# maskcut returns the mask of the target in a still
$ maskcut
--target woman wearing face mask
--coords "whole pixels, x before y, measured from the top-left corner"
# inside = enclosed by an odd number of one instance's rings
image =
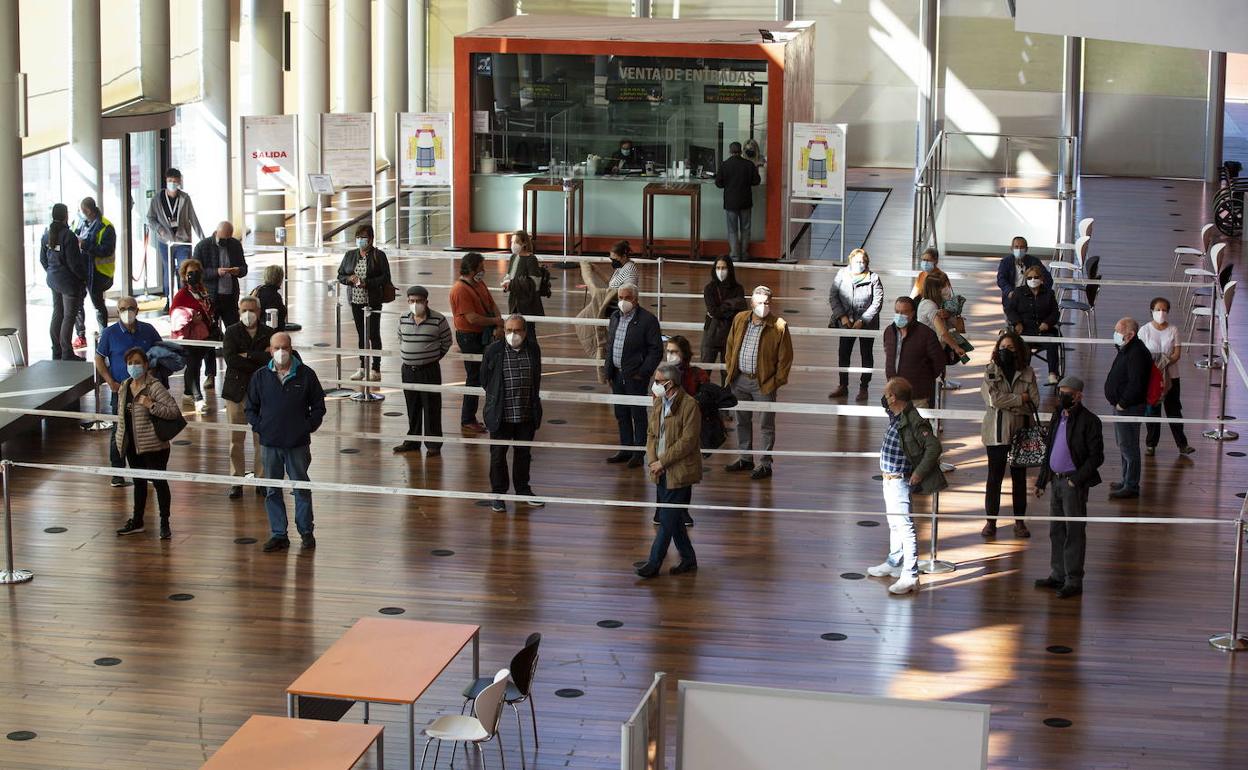
[[[866,251],[859,248],[850,252],[847,266],[838,271],[829,294],[830,317],[829,328],[853,330],[877,330],[881,327],[879,318],[884,299],[884,292],[880,276],[870,270],[870,258]],[[860,347],[861,367],[871,369],[874,365],[874,336],[847,336],[839,337],[838,366],[843,369],[850,366],[855,342]],[[832,399],[845,398],[848,393],[849,371],[840,371],[838,388],[827,395]],[[860,385],[855,401],[864,403],[868,398],[868,387],[872,377],[870,371],[859,374]]]
[[[744,153],[744,157],[752,162],[758,167],[763,167],[766,162],[760,148],[759,144],[756,140],[751,138],[746,141],[743,146]]]
[[[519,313],[527,317],[544,315],[541,291],[544,269],[534,254],[531,237],[524,230],[518,230],[511,235],[511,257],[508,271],[503,280],[501,287],[508,295],[508,307],[510,313]],[[527,329],[530,336],[535,335],[535,322],[527,321]]]
[[[1026,467],[1009,466],[1008,453],[1013,436],[1037,410],[1039,403],[1039,392],[1035,374],[1030,365],[1030,351],[1018,335],[1008,332],[998,339],[991,359],[986,367],[980,392],[986,407],[982,423],[981,438],[988,457],[988,473],[985,497],[985,511],[989,518],[980,533],[986,538],[996,536],[1002,483],[1008,465],[1011,479],[1013,512],[1016,517],[1026,516],[1028,491]],[[1016,537],[1029,538],[1030,533],[1024,521],[1015,520],[1014,533]]]
[[[940,341],[951,356],[950,363],[966,358],[966,340],[956,333],[952,314],[944,308],[945,303],[953,298],[951,291],[942,275],[932,274],[925,280],[923,294],[917,309],[917,320],[935,331]]]
[[[1177,364],[1181,357],[1182,351],[1178,328],[1169,322],[1170,302],[1167,298],[1157,297],[1150,302],[1151,322],[1141,326],[1138,335],[1153,356],[1154,364],[1162,373],[1163,399],[1160,403],[1147,405],[1144,412],[1148,416],[1161,416],[1163,405],[1166,418],[1182,418],[1182,411],[1179,372]],[[1190,455],[1196,451],[1188,442],[1183,424],[1170,422],[1169,426],[1181,455]],[[1160,439],[1160,423],[1149,422],[1146,429],[1146,454],[1153,457]]]
[[[123,384],[120,392],[117,413],[119,420],[115,437],[115,446],[130,468],[137,470],[166,470],[170,455],[170,443],[158,438],[151,418],[174,419],[180,416],[178,405],[162,384],[148,372],[148,357],[141,348],[132,348],[126,355],[128,377]],[[144,517],[147,499],[147,480],[135,477],[134,482],[134,502],[132,515],[116,533],[121,536],[144,532]],[[169,523],[171,504],[170,488],[166,480],[154,480],[160,518],[160,539],[167,540],[171,538]]]
[[[369,224],[358,226],[355,232],[356,248],[346,252],[338,270],[338,281],[349,287],[348,298],[358,338],[358,348],[378,351],[382,349],[380,327],[383,293],[392,286],[389,262],[385,253],[374,247],[374,230]],[[373,356],[370,373],[368,356],[360,356],[360,367],[349,379],[357,381],[367,378],[371,381],[380,381],[380,356]],[[370,308],[372,312],[365,321],[365,308]]]
[[[178,271],[183,286],[173,298],[170,313],[172,339],[179,340],[203,341],[217,338],[215,332],[218,327],[214,313],[214,304],[203,282],[203,267],[197,259],[189,258],[180,265]],[[184,403],[193,404],[196,411],[203,411],[206,404],[200,380],[201,367],[208,356],[215,356],[215,349],[202,346],[185,346],[186,367],[184,373]]]
[[[939,266],[939,251],[933,247],[929,247],[921,254],[919,267],[920,271],[917,276],[910,296],[917,301],[922,296],[924,283],[929,274],[940,275],[951,286],[948,276]]]
[[[679,367],[681,374],[680,385],[688,395],[695,396],[702,385],[709,381],[709,374],[705,369],[691,365],[692,353],[691,345],[687,338],[678,335],[667,338],[664,344],[664,360]]]
[[[1059,306],[1055,293],[1046,285],[1044,268],[1038,264],[1025,269],[1025,288],[1012,292],[1006,302],[1006,318],[1016,334],[1027,336],[1058,336],[1057,325],[1059,318]],[[1049,369],[1048,384],[1055,387],[1061,378],[1059,344],[1032,344],[1028,347],[1042,349]]]
[[[284,281],[284,271],[281,265],[268,265],[262,273],[262,285],[252,291],[251,296],[255,297],[260,303],[260,311],[263,321],[275,331],[284,331],[287,314],[287,308],[280,291]],[[276,311],[276,323],[271,322],[272,315],[269,311]]]
[[[706,312],[701,345],[700,360],[705,363],[715,363],[723,360],[728,335],[734,317],[747,308],[743,287],[736,279],[734,262],[727,256],[717,259],[713,266],[710,279],[704,288],[703,295]],[[724,378],[721,373],[721,385]]]

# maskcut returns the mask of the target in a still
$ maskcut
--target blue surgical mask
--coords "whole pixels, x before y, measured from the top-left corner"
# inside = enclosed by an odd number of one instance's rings
[[[141,378],[146,371],[145,365],[140,364],[127,364],[127,372],[130,378],[135,379]]]
[[[920,267],[922,271],[927,272],[931,272],[934,268],[934,263],[929,260],[922,260],[920,263]]]
[[[1013,248],[1012,253],[1013,257],[1017,260],[1021,260],[1024,256],[1027,250],[1020,248]]]
[[[1123,334],[1119,332],[1115,331],[1113,334],[1114,344],[1120,348],[1125,343],[1125,339]]]
[[[907,315],[899,313],[894,315],[894,323],[897,328],[904,328],[909,324],[909,319]]]
[[[632,151],[631,148],[621,148],[620,152],[623,157],[627,157],[630,156]]]
[[[369,238],[357,237],[356,242],[357,248],[362,249],[368,247],[369,243]]]

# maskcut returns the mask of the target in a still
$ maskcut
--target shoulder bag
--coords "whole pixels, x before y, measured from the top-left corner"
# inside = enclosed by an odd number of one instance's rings
[[[1025,418],[1027,422],[1016,431],[1012,437],[1008,454],[1008,461],[1012,467],[1038,467],[1043,465],[1046,453],[1045,436],[1045,430],[1039,419],[1038,412],[1033,405],[1032,414]]]

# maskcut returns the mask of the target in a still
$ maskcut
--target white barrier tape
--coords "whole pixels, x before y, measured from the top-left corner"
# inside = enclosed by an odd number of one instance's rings
[[[895,514],[878,511],[850,511],[803,508],[738,506],[733,505],[661,503],[653,501],[626,501],[607,499],[506,494],[389,486],[376,486],[335,482],[296,481],[200,473],[46,463],[14,462],[11,466],[61,473],[76,473],[106,477],[118,476],[151,480],[181,481],[232,486],[258,486],[353,494],[375,494],[467,500],[505,500],[519,502],[539,499],[546,503],[619,508],[681,508],[738,513],[810,514],[845,517],[857,516],[884,517]],[[1237,525],[1237,519],[1204,518],[1122,517],[1117,516],[1091,517],[1011,516],[1006,517],[1022,520],[1125,524],[1172,524]],[[962,519],[979,521],[985,518],[981,513],[937,513],[936,518],[953,520]],[[913,517],[931,517],[931,513],[916,512]]]
[[[1237,353],[1228,348],[1231,358],[1234,363],[1242,381],[1246,388],[1248,388],[1248,373],[1245,372],[1245,368]]]
[[[1153,281],[1112,279],[1090,279],[1070,277],[1054,279],[1054,287],[1067,286],[1084,286],[1088,285],[1134,287],[1168,287],[1191,288],[1210,285],[1208,283],[1193,281]]]

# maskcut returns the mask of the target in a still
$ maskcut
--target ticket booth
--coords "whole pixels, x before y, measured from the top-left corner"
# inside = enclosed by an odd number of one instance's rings
[[[566,230],[569,253],[604,252],[622,238],[638,247],[647,235],[655,253],[711,257],[729,253],[722,192],[714,186],[714,173],[733,142],[754,145],[762,183],[754,189],[750,257],[775,259],[782,255],[787,125],[813,119],[813,23],[801,22],[684,20],[540,16],[519,16],[455,37],[455,136],[455,152],[453,245],[460,248],[506,248],[508,234],[517,229],[535,230],[541,252],[560,252]]]

